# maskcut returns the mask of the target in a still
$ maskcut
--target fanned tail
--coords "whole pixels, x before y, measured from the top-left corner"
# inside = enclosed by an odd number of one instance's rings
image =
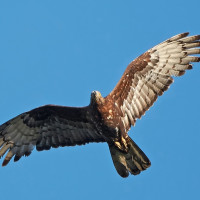
[[[140,173],[142,171],[150,167],[151,163],[149,159],[130,137],[128,139],[128,150],[129,151],[125,152],[121,150],[116,146],[114,144],[110,145],[109,146],[110,151],[114,165],[119,175],[124,178],[129,176],[129,172],[134,175],[136,175]]]

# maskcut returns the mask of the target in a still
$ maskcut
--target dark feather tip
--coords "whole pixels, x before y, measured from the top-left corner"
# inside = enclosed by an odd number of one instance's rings
[[[14,160],[14,162],[16,162],[22,157],[20,156],[19,156],[15,155]]]
[[[3,164],[2,162],[2,167],[6,166],[9,162],[11,160],[4,159]]]

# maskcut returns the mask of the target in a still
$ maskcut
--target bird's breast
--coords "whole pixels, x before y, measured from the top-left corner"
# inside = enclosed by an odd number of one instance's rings
[[[120,131],[119,125],[119,121],[116,116],[115,110],[112,109],[111,106],[100,106],[102,107],[98,107],[98,112],[99,114],[97,118],[96,117],[96,122],[98,129],[104,137],[109,139],[114,140],[119,137],[119,129]]]

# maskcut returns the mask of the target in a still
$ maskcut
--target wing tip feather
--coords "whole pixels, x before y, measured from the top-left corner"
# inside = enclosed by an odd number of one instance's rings
[[[184,36],[182,37],[185,37],[189,35],[191,33],[189,32],[185,32],[181,34]]]
[[[3,164],[2,162],[2,167],[5,167],[10,161],[10,159],[4,159]]]

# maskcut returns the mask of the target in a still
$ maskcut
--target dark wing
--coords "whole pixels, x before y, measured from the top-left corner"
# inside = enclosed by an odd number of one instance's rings
[[[123,114],[122,118],[126,128],[126,130],[129,130],[130,126],[135,124],[136,119],[141,117],[153,104],[156,101],[157,97],[162,95],[164,91],[168,89],[170,85],[173,81],[173,76],[180,76],[184,74],[186,69],[192,69],[191,62],[200,62],[200,57],[191,56],[189,55],[196,54],[200,54],[200,49],[194,47],[200,47],[200,35],[188,37],[186,36],[190,33],[184,33],[175,36],[154,47],[131,62],[128,66],[120,80],[116,86],[110,94],[105,98],[109,98],[116,102],[116,104],[121,110]]]
[[[48,150],[52,147],[80,145],[85,144],[91,142],[102,142],[106,141],[98,134],[92,122],[92,117],[89,111],[89,107],[78,108],[57,106],[50,105],[46,105],[22,114],[12,119],[0,126],[0,156],[2,156],[9,150],[3,162],[3,166],[7,164],[14,155],[14,161],[18,161],[23,155],[27,156],[31,154],[31,152],[35,146],[38,151],[44,150]]]

